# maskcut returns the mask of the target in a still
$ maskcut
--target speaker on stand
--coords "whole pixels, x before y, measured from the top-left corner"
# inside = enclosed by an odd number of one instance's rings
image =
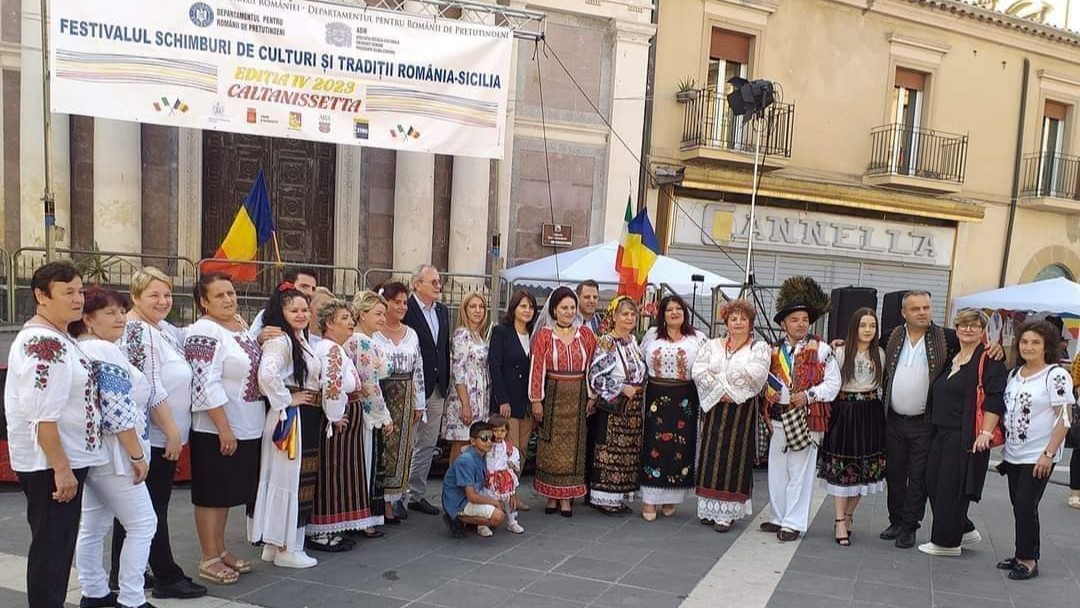
[[[883,296],[883,300],[881,314],[880,328],[883,341],[887,340],[892,331],[897,327],[904,324],[902,313],[903,298],[908,292],[908,290],[901,290],[888,293]]]
[[[835,289],[830,294],[830,309],[827,327],[827,338],[830,342],[836,339],[846,339],[847,328],[851,317],[859,308],[869,308],[876,311],[877,307],[877,291],[873,288],[849,286]]]

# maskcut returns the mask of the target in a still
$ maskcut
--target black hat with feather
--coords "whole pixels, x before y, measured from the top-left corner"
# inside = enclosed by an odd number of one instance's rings
[[[783,282],[776,296],[776,313],[773,319],[775,323],[779,324],[790,314],[799,311],[807,311],[811,325],[829,308],[829,297],[812,277],[805,276],[792,276]]]

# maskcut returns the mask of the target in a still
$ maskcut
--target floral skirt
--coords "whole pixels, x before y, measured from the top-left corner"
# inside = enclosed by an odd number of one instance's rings
[[[594,440],[589,480],[590,503],[600,506],[616,507],[640,488],[642,437],[642,415],[640,398],[633,398],[625,405],[623,413],[619,414],[598,410],[591,416],[589,422]]]
[[[696,386],[690,381],[681,382],[658,379],[649,379],[644,395],[645,405],[643,422],[642,473],[641,481],[643,496],[648,503],[651,495],[661,499],[660,503],[681,502],[686,490],[694,487],[696,474],[695,461],[697,454],[697,433],[699,402]]]
[[[818,476],[822,478],[827,492],[835,496],[861,496],[883,491],[885,487],[886,458],[885,453],[885,415],[882,403],[875,392],[863,393],[841,393],[837,400],[832,403],[829,426],[821,446],[818,467]]]

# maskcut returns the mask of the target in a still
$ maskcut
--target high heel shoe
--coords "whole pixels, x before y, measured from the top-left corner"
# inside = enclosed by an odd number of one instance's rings
[[[849,539],[853,537],[853,512],[849,513],[844,513],[847,520],[848,535]]]
[[[848,536],[843,537],[835,536],[838,528],[837,524],[846,522],[847,518],[834,519],[834,539],[837,544],[844,547],[849,547],[851,543],[850,542],[850,530]]]
[[[557,505],[553,506],[549,505],[545,506],[544,512],[549,515],[557,513],[559,510],[557,503],[555,504]]]

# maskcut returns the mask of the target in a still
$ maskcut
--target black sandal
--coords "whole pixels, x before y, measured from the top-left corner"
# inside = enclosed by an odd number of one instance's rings
[[[836,532],[838,527],[837,524],[842,522],[846,522],[847,518],[834,519],[834,539],[837,544],[844,547],[848,547],[851,545],[850,538],[850,530],[848,536],[840,537],[836,536]]]
[[[323,534],[306,538],[305,547],[310,550],[333,553],[347,551],[353,548],[353,543],[346,541],[342,536],[332,536]]]

